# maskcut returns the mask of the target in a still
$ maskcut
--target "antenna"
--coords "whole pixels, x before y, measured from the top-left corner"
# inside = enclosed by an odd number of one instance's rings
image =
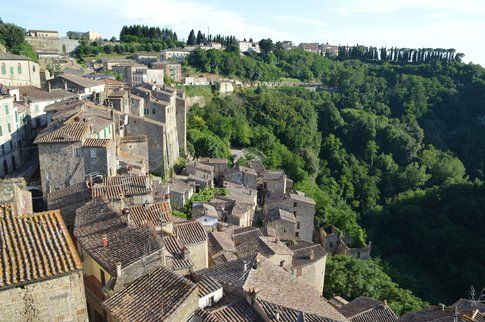
[[[470,288],[470,299],[471,305],[475,307],[479,305],[477,304],[484,303],[485,303],[485,288],[481,290],[481,291],[477,298],[477,296],[476,291],[473,285]]]

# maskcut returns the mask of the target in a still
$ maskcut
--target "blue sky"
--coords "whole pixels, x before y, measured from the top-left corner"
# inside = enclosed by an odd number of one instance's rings
[[[239,39],[252,37],[256,40],[269,37],[275,40],[291,40],[295,42],[315,42],[335,44],[360,44],[378,46],[453,48],[466,54],[465,61],[471,61],[485,66],[485,0],[301,0],[297,1],[251,0],[203,0],[88,0],[64,1],[44,0],[40,1],[17,0],[3,3],[0,16],[4,21],[13,22],[29,29],[57,29],[63,36],[68,30],[83,31],[99,31],[105,39],[118,35],[123,24],[145,24],[173,28],[181,38],[186,38],[191,28],[229,35],[236,35]]]

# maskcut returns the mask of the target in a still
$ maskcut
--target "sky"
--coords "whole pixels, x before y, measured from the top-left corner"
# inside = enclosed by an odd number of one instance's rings
[[[412,48],[453,48],[465,54],[464,61],[485,65],[485,0],[292,0],[95,0],[58,1],[52,0],[18,0],[12,1],[2,0],[0,18],[7,22],[12,22],[28,29],[57,29],[63,37],[67,31],[97,31],[105,38],[118,37],[122,25],[139,24],[172,28],[180,38],[186,39],[191,29],[217,34],[234,35],[240,39],[251,37],[255,40],[270,38],[274,40],[290,40],[296,42],[316,42],[337,45],[361,45]]]

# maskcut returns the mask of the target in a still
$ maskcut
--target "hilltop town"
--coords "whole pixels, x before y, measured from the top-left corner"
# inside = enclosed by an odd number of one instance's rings
[[[373,241],[358,241],[331,222],[317,223],[317,201],[297,187],[288,172],[268,166],[260,154],[235,148],[229,158],[198,154],[188,142],[190,108],[202,108],[207,102],[203,95],[187,95],[188,91],[209,86],[212,96],[223,98],[243,87],[303,87],[311,92],[322,90],[331,93],[337,90],[320,82],[292,80],[283,82],[255,81],[213,73],[193,72],[185,63],[191,54],[210,50],[225,51],[236,41],[240,55],[265,52],[265,42],[232,40],[228,43],[206,40],[158,50],[138,50],[125,57],[76,58],[83,41],[103,43],[107,52],[119,44],[101,38],[97,32],[68,32],[66,38],[51,30],[29,30],[26,40],[34,49],[38,59],[8,52],[6,48],[0,51],[0,192],[0,321],[351,321],[485,321],[485,304],[479,300],[462,298],[448,305],[435,303],[407,313],[395,312],[386,299],[375,299],[364,295],[352,298],[339,293],[324,297],[324,287],[328,278],[327,261],[334,255],[365,261],[373,257]],[[296,47],[319,56],[337,56],[343,47],[314,43],[294,44],[290,41],[279,43],[288,51]]]

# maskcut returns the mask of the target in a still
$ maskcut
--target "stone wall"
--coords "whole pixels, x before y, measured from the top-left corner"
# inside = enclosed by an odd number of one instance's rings
[[[268,235],[271,236],[277,237],[282,240],[294,240],[295,236],[296,224],[286,220],[277,220],[269,223],[265,223]]]
[[[125,135],[130,136],[145,135],[148,139],[148,150],[150,171],[161,174],[163,176],[169,175],[168,171],[167,150],[165,144],[165,124],[144,118],[136,117],[130,115],[128,119],[128,123],[125,128]]]
[[[187,246],[190,255],[189,256],[193,264],[193,270],[196,271],[203,269],[208,268],[208,245],[207,241],[205,242],[196,244],[188,245]]]
[[[63,52],[63,44],[66,48],[66,53],[70,53],[75,50],[75,49],[79,44],[80,41],[66,38],[44,38],[30,37],[26,37],[25,40],[37,51],[54,51]]]
[[[169,317],[164,321],[171,322],[189,321],[190,318],[198,308],[198,289],[196,288],[186,299],[177,309],[176,311],[172,313],[170,317]]]
[[[0,309],[2,321],[88,321],[82,272],[80,271],[71,274],[26,285],[22,287],[17,287],[0,291]]]
[[[323,293],[324,283],[326,263],[326,255],[319,260],[310,264],[293,270],[292,275],[300,279],[308,284],[318,291],[321,296]],[[297,271],[299,268],[301,271],[301,276],[297,276]]]
[[[41,175],[42,187],[44,194],[49,191],[47,187],[50,183],[51,191],[59,190],[60,189],[76,183],[85,181],[84,161],[81,156],[81,142],[75,142],[73,143],[39,144],[39,162]]]
[[[187,149],[186,145],[187,139],[187,135],[186,131],[187,127],[187,106],[185,98],[181,98],[177,97],[176,102],[176,114],[177,132],[179,149],[182,156],[187,156]]]

